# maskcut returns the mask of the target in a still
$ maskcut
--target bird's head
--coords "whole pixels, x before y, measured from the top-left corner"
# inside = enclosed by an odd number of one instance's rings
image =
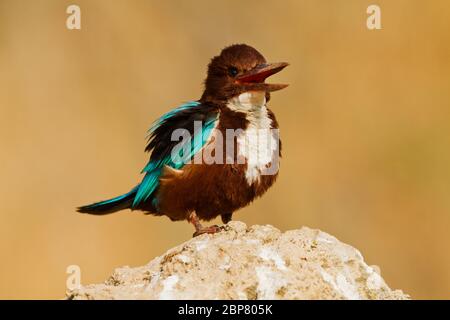
[[[205,81],[205,90],[201,100],[216,101],[226,101],[245,92],[252,91],[265,91],[267,98],[269,97],[270,92],[286,88],[287,84],[271,84],[265,83],[266,78],[280,71],[289,64],[284,62],[276,63],[267,63],[262,54],[252,47],[244,44],[237,44],[224,48],[220,54],[212,59],[208,67],[207,77]]]

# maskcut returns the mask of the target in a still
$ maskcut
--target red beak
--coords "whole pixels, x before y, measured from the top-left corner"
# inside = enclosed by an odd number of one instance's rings
[[[262,88],[267,91],[274,91],[282,89],[288,86],[287,84],[268,84],[264,83],[265,79],[272,75],[278,73],[290,64],[283,62],[279,63],[270,63],[262,64],[258,65],[251,70],[237,78],[236,82],[247,87],[254,87],[256,91]]]

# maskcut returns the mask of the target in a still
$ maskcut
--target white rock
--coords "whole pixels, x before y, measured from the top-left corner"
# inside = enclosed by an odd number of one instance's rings
[[[112,276],[104,284],[84,286],[66,294],[68,299],[409,299],[401,290],[391,290],[381,277],[379,271],[367,265],[358,250],[319,230],[313,230],[305,227],[283,233],[271,226],[253,226],[249,228],[242,222],[230,222],[224,231],[214,235],[203,235],[190,240],[170,250],[162,256],[154,259],[145,266],[134,268],[127,267],[116,269]]]

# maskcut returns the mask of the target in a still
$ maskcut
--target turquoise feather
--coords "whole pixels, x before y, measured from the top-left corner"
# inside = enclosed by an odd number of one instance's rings
[[[195,154],[201,150],[209,138],[219,116],[215,115],[203,123],[201,132],[195,133],[193,139],[187,140],[183,143],[191,143],[190,152],[186,155],[181,155],[182,161],[174,164],[170,155],[156,161],[152,161],[147,164],[142,171],[145,175],[138,189],[131,208],[133,208],[146,201],[155,191],[159,184],[159,179],[162,173],[163,168],[166,165],[176,169],[180,169],[195,156]],[[172,117],[181,111],[200,105],[198,102],[189,102],[167,113],[157,120],[149,130],[149,134],[153,133],[164,121]],[[158,199],[154,198],[153,197],[152,202],[155,207],[158,203]],[[185,145],[181,145],[181,150],[184,150]]]

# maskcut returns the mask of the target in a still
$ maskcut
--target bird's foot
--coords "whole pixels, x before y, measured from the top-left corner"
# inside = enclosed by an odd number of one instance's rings
[[[196,229],[196,231],[193,235],[193,237],[196,237],[203,234],[214,234],[219,232],[223,229],[217,225],[211,225],[213,226],[203,227],[199,228],[201,229]]]
[[[225,213],[227,214],[222,214],[221,217],[223,223],[226,224],[232,220],[232,217],[233,213]]]
[[[203,227],[200,222],[198,217],[195,212],[193,212],[188,216],[188,221],[194,225],[196,231],[193,235],[193,237],[200,236],[198,235],[205,234],[212,234],[222,231],[220,230],[224,229],[216,225],[214,225],[207,227]]]

